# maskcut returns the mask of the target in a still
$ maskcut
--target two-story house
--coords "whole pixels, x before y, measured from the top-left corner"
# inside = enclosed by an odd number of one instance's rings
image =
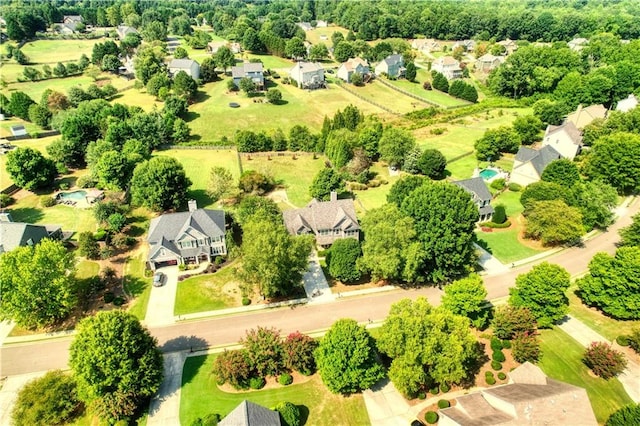
[[[290,78],[297,83],[298,87],[305,89],[315,89],[325,87],[324,67],[319,63],[315,62],[309,62],[299,61],[289,72]]]
[[[480,71],[489,72],[501,65],[505,57],[495,56],[489,53],[486,53],[477,59],[476,64],[476,69]]]
[[[370,71],[369,65],[367,61],[363,59],[359,58],[350,58],[349,60],[341,64],[337,72],[337,77],[348,83],[351,81],[351,76],[356,73],[360,73],[363,77],[369,75]]]
[[[456,59],[451,56],[442,56],[434,61],[432,64],[432,69],[442,74],[449,80],[461,78],[463,74],[460,64]]]
[[[383,74],[387,75],[391,78],[396,78],[404,76],[406,69],[404,65],[404,60],[402,55],[397,54],[393,54],[388,56],[379,63],[377,65],[375,68],[375,74],[379,76]]]
[[[516,43],[512,40],[511,39],[508,39],[497,42],[497,44],[502,46],[506,49],[504,54],[508,56],[516,51],[518,47]]]
[[[117,26],[116,31],[119,39],[122,40],[129,34],[137,34],[138,32],[136,29],[130,26],[124,25],[119,25],[121,26]]]
[[[338,239],[349,238],[359,239],[360,228],[355,211],[353,199],[338,199],[336,193],[332,191],[330,201],[319,201],[314,199],[305,208],[283,211],[285,225],[290,234],[295,235],[311,234],[315,236],[317,244],[324,247],[329,246]]]
[[[198,209],[196,202],[191,199],[188,212],[181,212],[165,214],[151,220],[147,240],[150,247],[148,257],[149,266],[153,270],[165,266],[194,263],[199,263],[203,261],[210,261],[213,257],[227,254],[225,239],[225,213],[221,210]]]
[[[463,48],[464,53],[465,52],[473,52],[476,47],[476,43],[474,40],[466,39],[467,40],[463,40],[457,41],[453,44],[451,49],[454,50],[460,47]]]
[[[173,78],[181,71],[183,71],[193,78],[197,80],[200,75],[200,68],[199,64],[194,60],[186,58],[182,59],[174,59],[169,63],[168,68],[169,73]]]
[[[264,90],[264,81],[263,64],[259,62],[245,62],[240,65],[233,66],[231,70],[234,83],[238,88],[239,86],[240,80],[244,78],[248,78],[252,80],[256,86],[258,90]]]
[[[443,49],[438,41],[434,39],[414,39],[411,43],[412,48],[419,51],[424,54],[428,54],[432,52],[437,52]]]
[[[10,213],[0,213],[0,254],[10,251],[21,246],[32,246],[39,243],[43,239],[47,238],[50,239],[59,240],[63,238],[63,234],[60,226],[56,225],[40,225],[18,222],[13,222],[12,218]]]
[[[568,121],[558,126],[548,125],[546,129],[542,144],[543,146],[550,145],[564,158],[573,160],[580,151],[582,146],[582,132],[570,121]]]
[[[581,106],[583,105],[579,105],[577,109],[573,112],[568,115],[565,122],[571,122],[579,129],[583,129],[592,122],[596,119],[600,118],[602,119],[606,118],[607,111],[605,107],[601,104],[596,104],[586,107]]]
[[[562,158],[561,154],[550,145],[547,145],[538,150],[521,146],[518,151],[514,159],[514,163],[512,171],[510,175],[510,182],[516,183],[525,186],[540,180],[544,169],[553,161]]]
[[[477,206],[479,213],[479,222],[485,222],[491,220],[494,212],[494,208],[490,204],[492,196],[483,178],[478,176],[473,178],[452,182],[455,184],[471,194],[473,202]]]

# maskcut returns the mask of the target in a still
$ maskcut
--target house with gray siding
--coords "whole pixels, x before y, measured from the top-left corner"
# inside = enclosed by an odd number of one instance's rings
[[[324,68],[320,63],[314,62],[309,62],[299,61],[290,71],[290,78],[296,82],[298,87],[305,89],[317,89],[325,86]]]
[[[490,221],[494,212],[494,208],[490,204],[492,196],[483,178],[478,176],[473,178],[452,182],[455,184],[471,194],[473,202],[478,207],[479,215],[479,222],[483,222]]]
[[[256,86],[258,90],[264,90],[264,83],[263,64],[259,62],[254,63],[250,62],[245,62],[240,65],[233,66],[231,70],[234,83],[238,88],[241,78],[248,78],[252,80]]]
[[[396,78],[404,76],[406,69],[404,65],[404,61],[402,55],[397,54],[393,54],[388,56],[379,63],[375,68],[375,74],[379,76],[383,74],[387,75],[391,78]]]

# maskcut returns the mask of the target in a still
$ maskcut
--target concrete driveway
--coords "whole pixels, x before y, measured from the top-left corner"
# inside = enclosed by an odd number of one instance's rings
[[[152,286],[146,314],[144,322],[147,327],[152,327],[156,326],[174,324],[174,310],[179,271],[178,266],[170,266],[157,269],[166,275],[165,284],[160,287],[154,287]]]

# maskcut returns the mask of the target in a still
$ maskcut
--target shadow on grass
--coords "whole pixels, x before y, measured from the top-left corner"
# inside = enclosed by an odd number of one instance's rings
[[[307,406],[303,405],[296,405],[299,410],[300,414],[300,426],[304,426],[307,422],[309,417],[309,409]]]
[[[193,357],[188,357],[185,361],[183,366],[182,379],[182,386],[188,383],[191,383],[192,381],[197,375],[200,369],[203,366],[207,356],[195,356]]]
[[[75,176],[66,176],[64,177],[56,180],[54,186],[59,187],[64,184],[67,184],[68,187],[71,188],[75,186],[77,181],[77,177]]]
[[[189,196],[197,201],[198,206],[206,206],[210,205],[214,203],[214,200],[209,196],[205,190],[199,189],[197,190],[193,190],[189,191]]]
[[[125,286],[127,290],[134,298],[140,296],[149,285],[149,280],[145,280],[137,277],[133,277],[130,275],[125,276],[125,282],[124,286]]]
[[[211,97],[208,93],[199,90],[199,91],[196,92],[193,103],[198,103],[207,101]],[[185,119],[186,122],[190,121],[187,119]]]
[[[491,254],[493,254],[493,253],[487,242],[483,240],[479,239],[477,239],[476,244],[482,248],[486,251]]]
[[[280,105],[285,105],[289,103],[287,100],[282,99],[278,101],[277,101],[271,104],[279,106]]]
[[[192,111],[188,111],[184,116],[185,123],[186,122],[190,122],[196,119],[201,117],[201,114],[197,112]]]
[[[21,208],[14,208],[10,209],[11,216],[14,222],[19,222],[34,223],[39,221],[43,219],[44,215],[42,210],[38,208],[28,207],[23,207]]]

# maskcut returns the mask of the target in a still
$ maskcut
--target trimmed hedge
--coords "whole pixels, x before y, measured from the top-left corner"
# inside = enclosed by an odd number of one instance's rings
[[[418,393],[417,398],[421,400],[427,399],[426,398],[426,393],[423,391],[422,391]]]
[[[522,190],[522,186],[516,183],[509,183],[508,185],[508,189],[513,192],[519,192]]]
[[[503,340],[502,343],[504,349],[511,349],[512,345],[510,340]]]
[[[440,409],[442,409],[450,407],[450,403],[448,400],[442,399],[438,401],[437,404]]]
[[[506,222],[500,224],[493,222],[484,222],[479,225],[482,227],[484,227],[498,229],[507,228],[511,226],[511,222],[508,220],[504,221]]]
[[[433,411],[428,411],[425,415],[425,421],[429,424],[434,424],[438,421],[439,417],[437,413]]]
[[[243,297],[242,300],[242,304],[243,306],[247,306],[250,305],[251,301],[249,298],[245,297]]]
[[[488,385],[494,385],[496,382],[495,378],[493,377],[486,377],[486,381]]]
[[[496,371],[498,371],[502,369],[502,364],[499,362],[494,360],[494,361],[491,362],[491,368]]]
[[[439,393],[439,389],[438,387],[435,387],[431,388],[429,392],[433,395],[437,395]]]
[[[256,390],[261,389],[265,386],[266,382],[264,378],[262,377],[251,377],[249,383],[250,388]]]
[[[450,389],[448,385],[445,383],[444,383],[440,385],[440,389],[443,393],[447,393]]]
[[[286,373],[284,373],[279,376],[278,380],[281,385],[286,386],[292,383],[293,382],[293,378],[290,374]]]
[[[501,340],[496,337],[492,337],[490,342],[490,346],[493,351],[498,351],[502,349],[503,349],[503,345],[501,341]]]
[[[495,361],[500,362],[504,362],[506,359],[504,353],[500,350],[496,351],[494,351],[492,355],[492,360]]]
[[[505,380],[507,376],[506,375],[505,373],[501,372],[499,373],[498,374],[498,378],[501,380]]]

